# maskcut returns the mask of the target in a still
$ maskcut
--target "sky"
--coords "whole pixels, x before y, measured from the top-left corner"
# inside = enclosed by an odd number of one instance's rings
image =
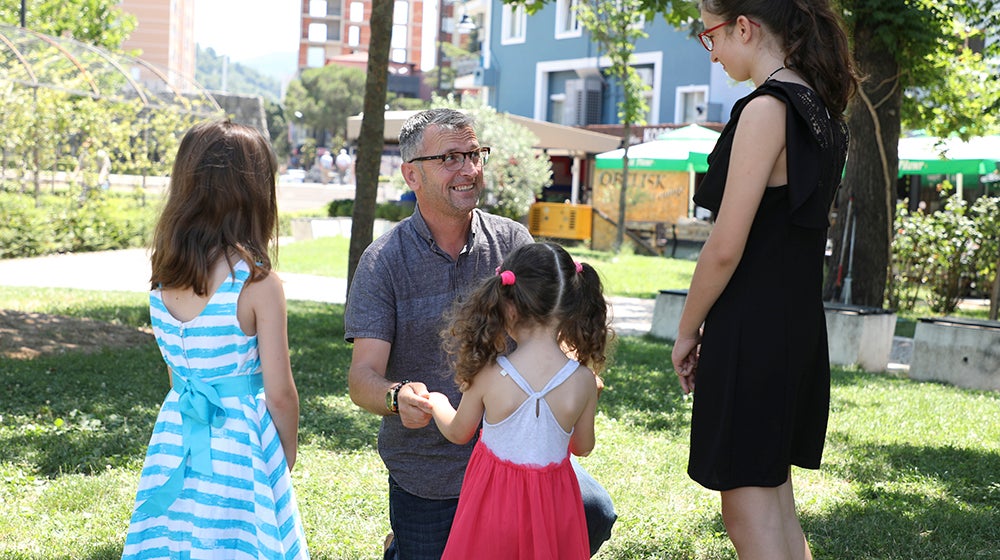
[[[229,55],[231,61],[241,61],[275,53],[296,53],[298,49],[300,0],[195,0],[195,41],[203,48],[211,48],[219,55]]]
[[[230,60],[238,62],[274,53],[298,53],[301,0],[195,0],[195,41],[203,48],[211,48],[219,55],[229,55]],[[424,2],[423,22],[431,22],[431,33],[424,38],[422,68],[431,68],[434,64],[434,41],[433,30],[436,26],[437,6],[435,2]]]

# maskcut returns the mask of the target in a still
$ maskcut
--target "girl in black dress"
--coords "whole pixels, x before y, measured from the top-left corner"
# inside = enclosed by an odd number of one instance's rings
[[[709,168],[696,194],[695,202],[716,214],[715,226],[701,253],[682,314],[672,358],[683,392],[697,391],[693,409],[688,473],[696,482],[721,493],[723,520],[740,559],[808,559],[812,556],[795,512],[790,466],[819,469],[829,408],[829,362],[821,290],[829,207],[841,179],[849,139],[842,114],[857,85],[841,21],[826,0],[704,0],[700,5],[705,31],[698,36],[712,58],[736,81],[752,80],[758,88],[738,102],[709,160]]]

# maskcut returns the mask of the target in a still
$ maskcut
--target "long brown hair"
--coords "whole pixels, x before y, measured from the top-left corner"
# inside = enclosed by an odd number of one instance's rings
[[[701,0],[701,8],[727,21],[743,15],[763,25],[781,38],[782,47],[786,53],[785,66],[793,69],[812,85],[832,115],[839,117],[843,114],[849,101],[857,91],[858,81],[842,19],[834,10],[827,0]]]
[[[167,198],[153,234],[151,288],[191,288],[200,296],[208,295],[211,265],[220,257],[235,253],[247,263],[251,270],[250,282],[260,279],[271,270],[270,241],[276,239],[278,229],[276,191],[277,159],[267,139],[256,129],[223,120],[200,123],[191,128],[182,139],[173,165]]]

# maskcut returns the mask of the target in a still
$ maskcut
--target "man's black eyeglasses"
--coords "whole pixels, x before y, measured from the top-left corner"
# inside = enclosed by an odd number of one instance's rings
[[[482,147],[475,150],[464,152],[451,152],[444,154],[429,156],[417,157],[412,159],[407,163],[412,163],[421,161],[440,160],[445,169],[451,171],[458,171],[464,167],[467,158],[471,161],[474,166],[479,167],[485,166],[488,160],[491,148],[487,147]]]

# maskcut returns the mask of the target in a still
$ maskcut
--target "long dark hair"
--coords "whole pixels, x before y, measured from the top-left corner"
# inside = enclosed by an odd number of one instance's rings
[[[701,0],[701,8],[727,21],[743,15],[763,25],[781,38],[783,48],[787,54],[784,64],[800,73],[804,79],[812,85],[833,116],[841,116],[858,87],[858,81],[842,19],[826,0]]]
[[[200,296],[208,295],[211,265],[221,256],[237,253],[251,268],[250,282],[260,279],[271,270],[270,241],[277,238],[278,229],[276,191],[277,159],[267,139],[256,129],[223,120],[200,123],[192,127],[181,140],[172,170],[167,198],[153,234],[151,288],[191,288]]]
[[[507,334],[514,325],[508,324],[507,305],[513,309],[516,322],[523,324],[556,325],[559,342],[564,349],[575,354],[576,359],[596,372],[601,370],[607,358],[606,349],[613,332],[608,323],[607,306],[600,277],[593,267],[585,263],[575,263],[570,255],[561,246],[551,243],[532,243],[513,250],[494,276],[486,279],[463,301],[451,311],[450,326],[442,332],[443,345],[454,362],[457,383],[464,391],[477,374],[507,350]],[[504,282],[505,271],[514,282]]]

